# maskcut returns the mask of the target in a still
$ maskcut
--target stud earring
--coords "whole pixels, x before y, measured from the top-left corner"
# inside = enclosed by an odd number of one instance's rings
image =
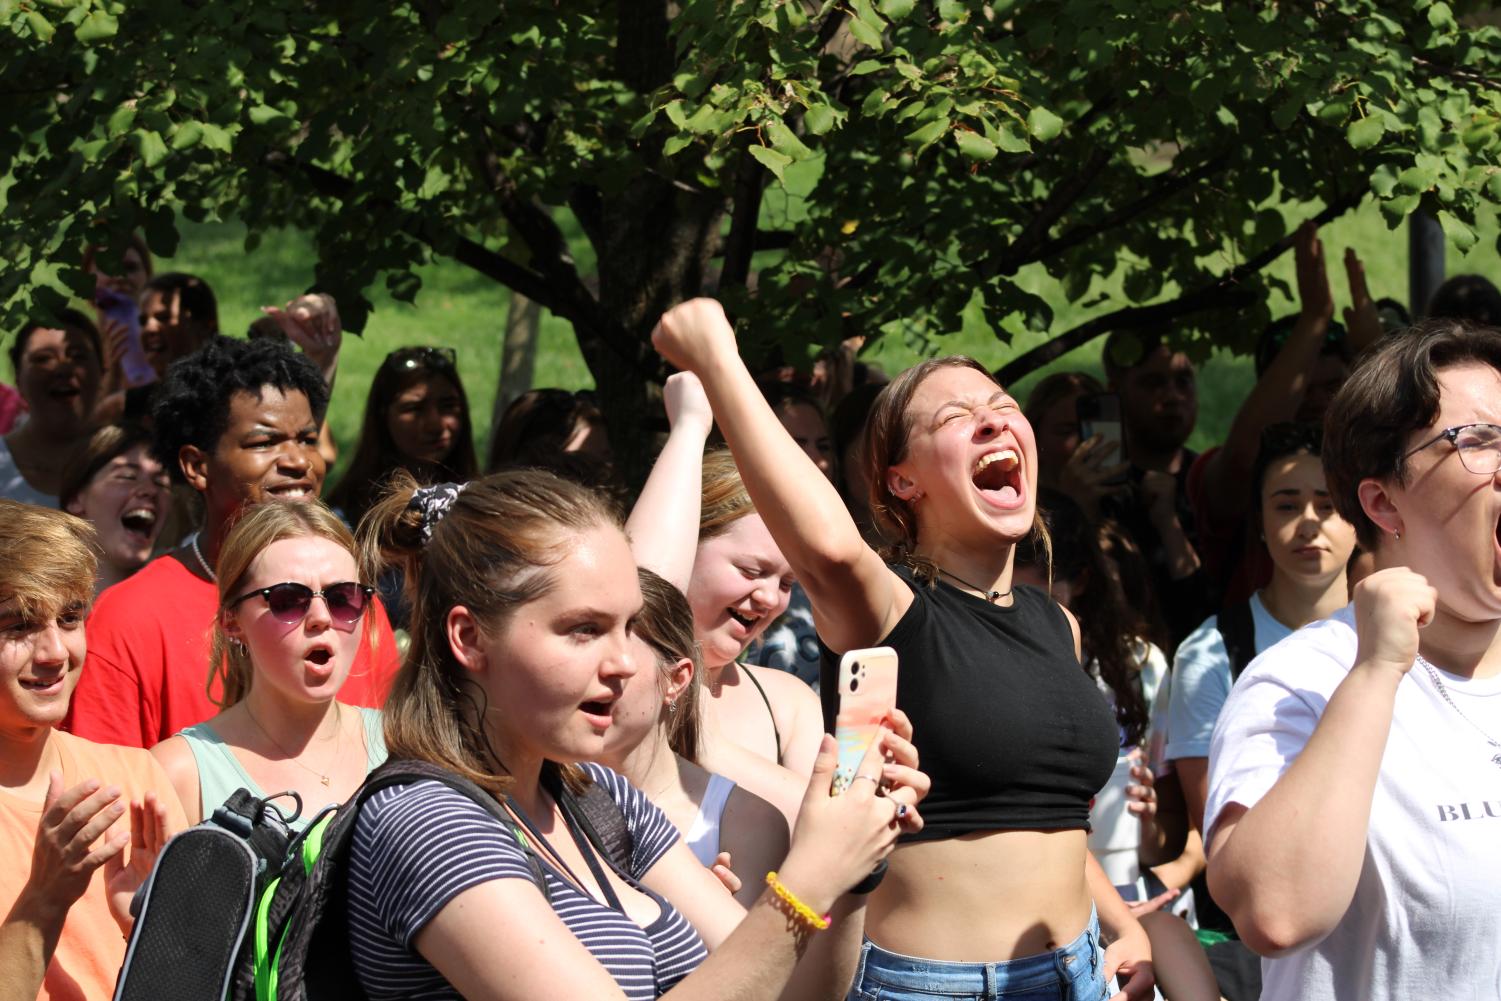
[[[667,703],[667,709],[670,714],[675,714],[677,709],[677,705],[676,700],[672,700]]]
[[[1401,540],[1401,534],[1397,531],[1393,531],[1394,540],[1399,541]]]

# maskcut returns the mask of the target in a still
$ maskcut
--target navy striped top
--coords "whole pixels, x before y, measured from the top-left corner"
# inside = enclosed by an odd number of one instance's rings
[[[349,923],[351,955],[362,987],[373,1001],[390,998],[454,999],[461,996],[413,947],[412,941],[429,920],[460,892],[492,879],[520,879],[535,884],[524,855],[511,830],[460,793],[436,782],[423,781],[378,791],[363,805],[354,831],[349,868]],[[542,864],[555,912],[633,1001],[657,998],[694,970],[708,954],[696,931],[676,909],[638,882],[680,837],[663,813],[620,775],[600,765],[584,764],[585,773],[607,791],[624,814],[634,845],[629,880],[658,903],[662,913],[647,929],[582,892],[544,860]],[[497,941],[497,963],[515,960],[516,954]]]

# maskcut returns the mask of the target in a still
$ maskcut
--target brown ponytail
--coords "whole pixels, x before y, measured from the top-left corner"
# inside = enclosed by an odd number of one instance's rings
[[[410,475],[398,470],[385,494],[369,510],[358,528],[364,562],[372,573],[381,564],[401,566],[411,607],[411,641],[384,710],[385,739],[392,757],[424,760],[455,772],[500,796],[511,784],[481,725],[487,706],[450,649],[446,628],[448,612],[457,605],[467,607],[486,630],[500,631],[517,608],[548,593],[555,584],[551,568],[564,557],[569,536],[602,525],[620,526],[619,514],[600,496],[543,470],[525,470],[497,473],[469,483],[423,541],[422,513],[410,505],[417,485]],[[571,786],[579,783],[577,771],[564,769]]]

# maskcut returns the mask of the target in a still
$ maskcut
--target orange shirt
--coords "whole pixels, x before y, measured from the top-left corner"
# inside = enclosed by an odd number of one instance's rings
[[[96,870],[83,896],[71,907],[37,1001],[110,1001],[127,945],[108,907],[103,868]],[[92,778],[122,789],[121,801],[141,801],[147,791],[154,791],[167,808],[169,834],[185,829],[186,821],[176,794],[165,772],[148,751],[98,744],[55,730],[48,739],[59,750],[65,789]],[[9,861],[0,868],[0,915],[9,911],[29,876],[33,847],[43,812],[42,801],[31,802],[0,789],[0,856]],[[109,832],[129,831],[130,818],[128,809]]]

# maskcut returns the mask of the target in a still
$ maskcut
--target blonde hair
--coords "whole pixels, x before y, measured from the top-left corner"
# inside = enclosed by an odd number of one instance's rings
[[[251,508],[232,528],[221,546],[217,564],[219,612],[213,627],[207,686],[210,696],[224,710],[244,699],[251,687],[254,673],[251,659],[243,644],[231,640],[225,629],[224,618],[228,603],[241,596],[245,580],[255,559],[271,544],[287,539],[316,537],[329,540],[355,556],[356,548],[354,537],[342,520],[319,500],[297,503],[264,503]],[[369,642],[373,648],[376,638],[369,626],[370,616],[368,611],[362,620],[362,642]],[[222,681],[222,692],[216,700],[213,692],[216,681]]]
[[[570,536],[602,525],[622,527],[618,511],[602,496],[546,471],[530,469],[496,473],[469,483],[423,541],[423,514],[410,504],[418,484],[407,472],[398,469],[385,495],[373,505],[360,524],[359,533],[367,566],[382,561],[403,568],[411,611],[411,641],[384,709],[385,741],[392,757],[422,760],[456,772],[495,795],[505,794],[512,784],[482,727],[487,706],[453,653],[447,634],[448,612],[458,605],[468,608],[487,633],[501,630],[518,608],[549,593],[556,583],[552,568],[566,556]],[[576,791],[583,787],[582,773],[574,766],[562,766],[563,779]]]
[[[709,451],[703,458],[701,480],[701,508],[698,539],[701,543],[724,533],[734,521],[756,512],[731,453],[726,447]]]
[[[0,498],[0,601],[15,601],[23,618],[53,613],[70,606],[87,606],[92,602],[97,571],[96,538],[94,527],[86,521],[61,511],[48,509]]]

